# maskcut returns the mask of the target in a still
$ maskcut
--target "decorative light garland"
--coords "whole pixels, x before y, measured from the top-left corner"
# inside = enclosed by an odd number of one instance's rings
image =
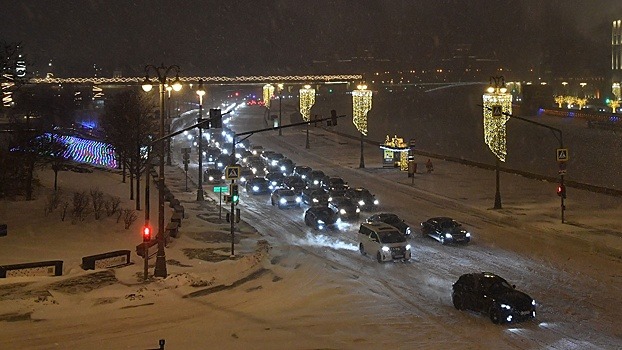
[[[510,118],[508,115],[512,113],[512,95],[508,93],[503,84],[496,84],[496,86],[489,87],[487,93],[483,95],[484,138],[485,142],[498,159],[504,162],[507,154],[506,143],[506,123]]]
[[[264,106],[265,106],[269,109],[271,104],[271,100],[274,94],[274,90],[275,90],[274,86],[270,85],[271,84],[267,84],[263,86],[263,98]]]
[[[310,85],[306,85],[299,91],[300,107],[300,112],[304,121],[310,121],[310,111],[312,107],[315,103],[315,89],[312,89]]]
[[[367,128],[367,114],[372,107],[372,96],[373,94],[371,90],[367,90],[367,85],[359,85],[356,90],[352,91],[353,111],[353,122],[356,127],[363,135],[367,136],[368,131]]]
[[[612,84],[612,93],[615,97],[616,100],[620,100],[622,99],[621,84],[618,82]]]

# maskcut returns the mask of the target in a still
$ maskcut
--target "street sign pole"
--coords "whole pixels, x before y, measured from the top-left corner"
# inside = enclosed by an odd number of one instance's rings
[[[222,193],[223,192],[219,191],[219,220],[222,220]]]

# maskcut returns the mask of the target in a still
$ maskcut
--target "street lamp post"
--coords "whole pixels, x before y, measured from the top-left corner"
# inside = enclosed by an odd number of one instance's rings
[[[172,86],[168,83],[164,86],[167,92],[166,107],[167,114],[166,115],[166,133],[169,134],[171,130],[171,115],[170,111],[171,107],[171,96]],[[169,167],[172,165],[171,156],[171,142],[170,138],[166,140],[167,145],[166,148],[166,163]]]
[[[494,209],[502,209],[500,190],[500,161],[505,162],[505,158],[507,154],[506,143],[506,123],[509,119],[509,115],[511,115],[512,105],[512,95],[508,93],[505,84],[504,77],[491,77],[490,82],[490,86],[487,90],[487,93],[483,95],[483,100],[484,134],[485,142],[496,157],[495,178],[496,190],[495,194]]]
[[[203,162],[202,145],[203,136],[202,131],[202,127],[203,126],[199,125],[199,134],[198,151],[199,155],[198,160],[198,180],[197,197],[197,201],[204,201],[204,196],[202,180],[203,180],[203,175],[202,164]],[[202,114],[202,101],[205,94],[205,90],[203,88],[203,84],[201,80],[198,88],[196,92],[199,97],[199,116],[197,120],[199,124],[203,121]]]
[[[352,91],[353,107],[353,122],[361,134],[360,137],[360,159],[359,168],[365,168],[364,161],[364,136],[367,135],[367,114],[372,107],[372,100],[373,94],[371,90],[368,90],[366,85],[358,85],[356,90]]]
[[[160,140],[159,149],[160,156],[159,163],[158,189],[159,193],[158,200],[158,230],[157,234],[158,246],[154,276],[159,277],[167,277],[166,259],[164,247],[164,172],[165,144]],[[181,88],[181,83],[179,79],[179,66],[173,65],[167,67],[163,64],[159,67],[149,65],[145,66],[145,80],[142,86],[143,90],[147,92],[153,88],[149,76],[149,72],[152,71],[156,74],[156,78],[159,84],[160,102],[160,119],[159,138],[163,138],[165,134],[164,106],[165,102],[165,85],[167,81],[167,76],[170,72],[174,71],[176,75],[176,79],[173,83],[173,89],[178,92]]]
[[[282,92],[284,85],[281,83],[280,82],[277,86],[279,95],[279,136],[282,136],[282,128],[281,130],[282,122]]]

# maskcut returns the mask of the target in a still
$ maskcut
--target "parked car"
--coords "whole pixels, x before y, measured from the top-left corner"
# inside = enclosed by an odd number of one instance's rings
[[[328,207],[332,209],[342,220],[349,220],[358,218],[360,214],[360,210],[356,204],[352,202],[352,200],[346,197],[335,197],[337,198],[332,198],[332,200],[328,202]]]
[[[340,220],[338,216],[334,211],[327,207],[323,206],[316,206],[314,207],[310,207],[305,213],[304,220],[306,225],[312,227],[317,230],[321,230],[335,227],[335,226]]]
[[[255,195],[260,194],[265,194],[270,193],[269,182],[265,177],[255,177],[246,182],[245,187],[247,192]]]
[[[296,207],[300,206],[301,200],[300,196],[299,196],[293,191],[289,189],[283,188],[278,188],[273,191],[271,195],[271,203],[273,206],[276,205],[280,208],[292,207]]]
[[[278,163],[279,170],[283,175],[288,176],[293,174],[294,168],[295,165],[293,161],[287,158],[282,158]]]
[[[244,166],[242,166],[240,171],[239,178],[238,180],[240,184],[244,185],[246,182],[255,176],[251,168]]]
[[[310,189],[308,188],[303,190],[301,196],[303,203],[312,206],[328,206],[328,201],[329,195],[325,191],[321,189]]]
[[[380,213],[370,216],[365,222],[371,223],[382,222],[391,225],[397,229],[403,234],[407,236],[411,236],[411,229],[408,224],[405,223],[403,219],[401,219],[398,215],[391,213]]]
[[[448,217],[433,217],[424,222],[421,223],[421,230],[422,234],[427,235],[437,240],[443,245],[454,242],[467,244],[471,238],[471,233],[464,229],[460,223]]]
[[[379,204],[379,202],[371,192],[365,188],[361,187],[357,187],[355,188],[349,188],[345,190],[345,195],[350,198],[363,210],[368,211],[372,211],[376,209]]]
[[[375,256],[378,262],[382,262],[392,260],[402,260],[406,261],[411,259],[411,247],[408,243],[405,236],[394,227],[384,223],[364,223],[360,225],[358,237],[359,243],[359,250],[362,255],[370,255]]]
[[[205,182],[209,184],[219,184],[224,182],[225,178],[224,174],[221,170],[209,168],[204,171],[203,180]]]
[[[525,293],[517,290],[504,279],[490,272],[464,274],[453,284],[452,293],[452,299],[454,307],[459,310],[471,310],[487,314],[494,324],[517,322],[535,318],[536,314],[536,304],[535,300]]]
[[[304,180],[306,180],[306,179],[308,175],[312,170],[313,169],[307,166],[298,166],[298,165],[294,167],[294,174]]]
[[[278,172],[269,172],[269,173],[265,175],[265,178],[269,180],[269,186],[271,190],[274,190],[278,188],[283,187],[283,181],[284,177],[282,173]]]
[[[307,185],[307,187],[316,189],[322,187],[322,183],[326,180],[327,177],[323,171],[319,170],[312,170],[308,175],[306,179]]]
[[[306,184],[300,177],[294,176],[287,176],[282,181],[284,186],[292,190],[298,194],[301,195],[303,190],[306,188]]]
[[[348,187],[347,182],[346,182],[340,177],[329,177],[322,181],[322,187],[328,191],[344,191],[348,189]]]

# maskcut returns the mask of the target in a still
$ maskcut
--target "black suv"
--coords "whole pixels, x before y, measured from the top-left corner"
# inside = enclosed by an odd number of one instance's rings
[[[515,289],[515,286],[511,285],[504,279],[492,273],[486,272],[472,273],[462,275],[457,282],[453,284],[452,299],[455,308],[459,310],[471,310],[483,313],[488,315],[493,323],[497,324],[502,323],[510,323],[535,318],[536,312],[536,302],[528,295]]]

